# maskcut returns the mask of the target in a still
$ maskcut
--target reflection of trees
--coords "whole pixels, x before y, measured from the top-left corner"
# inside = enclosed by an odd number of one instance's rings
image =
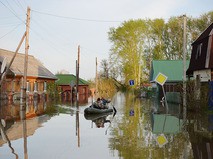
[[[187,127],[187,131],[189,132],[189,136],[192,147],[193,153],[195,159],[204,158],[211,158],[213,157],[212,153],[213,139],[213,123],[212,118],[213,120],[213,116],[212,114],[202,113],[189,113],[189,124]]]
[[[125,159],[148,159],[170,158],[174,159],[177,158],[181,158],[185,152],[186,147],[183,146],[185,142],[188,148],[190,146],[189,142],[186,142],[187,140],[186,136],[182,133],[176,134],[165,134],[168,140],[168,142],[164,147],[160,148],[157,144],[155,138],[159,134],[153,134],[152,129],[150,117],[150,113],[144,113],[143,108],[147,107],[146,103],[141,103],[141,101],[137,99],[133,99],[133,96],[129,95],[126,95],[126,102],[123,108],[124,109],[123,114],[124,114],[120,119],[116,118],[115,122],[117,125],[113,128],[112,132],[113,136],[110,140],[110,148],[113,150],[118,150],[119,156]],[[129,116],[129,110],[134,109],[134,116]],[[192,158],[191,153],[187,158]]]

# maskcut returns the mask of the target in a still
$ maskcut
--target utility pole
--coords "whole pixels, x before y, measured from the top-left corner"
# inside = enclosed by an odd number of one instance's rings
[[[24,102],[25,104],[26,102],[26,93],[27,77],[27,72],[28,62],[28,58],[29,42],[29,35],[30,19],[30,9],[28,6],[27,11],[26,27],[25,45],[25,54],[24,67],[24,71],[23,84],[21,90],[21,97],[20,101],[21,103],[20,107],[21,105],[21,111],[24,107],[25,108]]]
[[[97,97],[98,87],[98,79],[97,66],[98,66],[97,57],[96,58],[96,72],[95,85],[96,86],[95,89],[95,97]]]
[[[183,24],[183,119],[186,119],[187,106],[186,105],[186,15],[183,15],[183,21],[184,19]]]
[[[24,158],[28,159],[27,146],[27,134],[26,113],[26,94],[27,80],[27,76],[28,60],[29,43],[29,36],[30,20],[30,9],[28,6],[27,11],[26,27],[25,44],[25,52],[24,69],[24,76],[22,82],[21,90],[20,107],[20,117],[23,124],[23,131],[24,147]]]
[[[78,59],[76,63],[76,98],[78,102],[78,95],[79,91],[78,93],[79,89],[78,91],[79,81],[79,70],[80,56],[80,44],[78,47]]]

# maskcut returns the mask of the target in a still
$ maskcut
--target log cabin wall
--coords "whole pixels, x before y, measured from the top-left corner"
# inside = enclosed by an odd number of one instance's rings
[[[40,96],[47,93],[47,84],[50,83],[54,82],[54,80],[42,79],[33,78],[29,78],[28,80],[27,78],[27,86],[26,90],[27,94],[27,97],[29,97],[29,100],[33,100],[34,95],[37,94],[39,96]],[[1,99],[7,99],[11,100],[14,99],[14,96],[20,94],[21,90],[22,83],[22,79],[19,77],[15,78],[10,78],[6,80],[7,81],[3,83],[1,92],[2,94],[2,95]]]

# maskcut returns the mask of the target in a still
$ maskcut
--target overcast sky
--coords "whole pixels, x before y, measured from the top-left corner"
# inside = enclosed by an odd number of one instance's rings
[[[86,80],[91,79],[95,77],[95,59],[97,56],[99,64],[102,59],[108,59],[109,52],[111,44],[108,39],[108,32],[110,27],[117,27],[124,21],[131,20],[129,19],[163,18],[167,20],[172,16],[179,16],[185,14],[188,16],[196,17],[213,10],[213,0],[128,0],[0,0],[0,48],[12,51],[15,51],[20,40],[25,31],[25,26],[27,6],[31,7],[30,36],[29,42],[30,46],[29,53],[42,62],[46,68],[50,70],[53,74],[64,69],[70,73],[75,74],[75,68],[77,56],[77,49],[80,44],[80,77]],[[24,53],[24,48],[23,46],[19,52]]]

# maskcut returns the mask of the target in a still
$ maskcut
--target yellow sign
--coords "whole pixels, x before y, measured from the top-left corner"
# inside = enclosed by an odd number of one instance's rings
[[[156,82],[161,85],[165,85],[164,84],[166,81],[168,77],[163,74],[159,72],[155,79]]]
[[[157,136],[156,140],[159,146],[160,147],[161,147],[168,143],[168,141],[166,137],[165,138],[164,134],[160,134],[162,135]]]

